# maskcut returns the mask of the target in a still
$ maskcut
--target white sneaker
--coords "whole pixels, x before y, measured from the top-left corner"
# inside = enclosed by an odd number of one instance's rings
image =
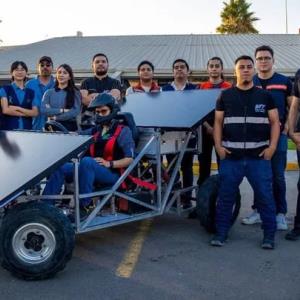
[[[277,226],[277,230],[288,230],[288,226],[285,215],[281,213],[279,213],[278,215],[277,213],[276,220]]]
[[[251,225],[255,224],[262,223],[260,216],[261,215],[257,212],[256,208],[249,216],[242,219],[242,224],[247,225]]]

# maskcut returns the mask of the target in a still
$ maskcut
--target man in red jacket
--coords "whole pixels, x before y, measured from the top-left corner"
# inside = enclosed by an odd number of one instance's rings
[[[210,175],[212,154],[213,144],[214,146],[213,135],[214,113],[213,111],[207,118],[202,127],[202,153],[198,157],[200,167],[198,183],[200,186]],[[214,88],[225,89],[231,87],[231,83],[224,80],[223,71],[223,62],[221,58],[217,57],[213,57],[208,60],[207,65],[207,70],[209,77],[208,81],[199,84],[199,89],[216,89]]]
[[[153,79],[154,73],[154,66],[150,61],[144,60],[138,65],[137,69],[139,77],[139,81],[136,85],[129,87],[126,91],[126,95],[139,92],[160,92],[160,88],[157,84]]]

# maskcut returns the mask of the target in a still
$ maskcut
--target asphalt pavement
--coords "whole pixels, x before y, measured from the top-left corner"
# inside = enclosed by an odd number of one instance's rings
[[[249,226],[241,225],[240,220],[251,211],[252,193],[250,186],[244,181],[241,188],[242,200],[242,208],[238,219],[231,231],[228,243],[222,248],[214,248],[209,245],[210,236],[199,224],[198,220],[184,218],[169,214],[148,221],[145,231],[145,221],[118,226],[77,236],[73,257],[64,271],[59,273],[52,279],[35,282],[28,282],[16,279],[3,269],[0,269],[0,299],[41,299],[46,300],[73,299],[228,299],[245,299],[300,300],[300,242],[291,242],[284,239],[285,232],[278,232],[275,250],[261,250],[260,245],[262,233],[259,225]],[[299,172],[289,171],[287,175],[287,194],[289,209],[288,220],[292,222],[296,201],[296,184]],[[132,270],[125,277],[119,272],[120,268]]]

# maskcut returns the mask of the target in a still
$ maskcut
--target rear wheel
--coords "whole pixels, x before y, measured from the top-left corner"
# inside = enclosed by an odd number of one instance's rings
[[[51,277],[65,268],[67,262],[71,259],[74,246],[75,237],[73,228],[66,216],[62,214],[60,210],[44,203],[34,202],[23,203],[10,209],[5,217],[4,217],[0,232],[0,245],[2,265],[14,275],[27,280],[37,280]]]
[[[218,195],[219,188],[220,184],[220,180],[219,175],[212,175],[199,187],[197,195],[197,203],[196,208],[197,214],[201,224],[207,231],[211,233],[215,233],[216,229],[215,224],[216,206]],[[239,192],[236,197],[236,201],[233,210],[232,215],[231,222],[233,225],[238,216],[241,205],[241,196]]]

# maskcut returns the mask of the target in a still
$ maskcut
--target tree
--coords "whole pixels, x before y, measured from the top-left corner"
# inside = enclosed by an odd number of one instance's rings
[[[230,0],[229,3],[223,1],[224,7],[220,15],[222,22],[220,26],[216,28],[216,32],[223,34],[239,34],[258,33],[258,30],[254,27],[253,23],[259,20],[259,18],[255,17],[253,12],[249,12],[249,7],[250,9],[251,4],[246,1],[248,0]]]

